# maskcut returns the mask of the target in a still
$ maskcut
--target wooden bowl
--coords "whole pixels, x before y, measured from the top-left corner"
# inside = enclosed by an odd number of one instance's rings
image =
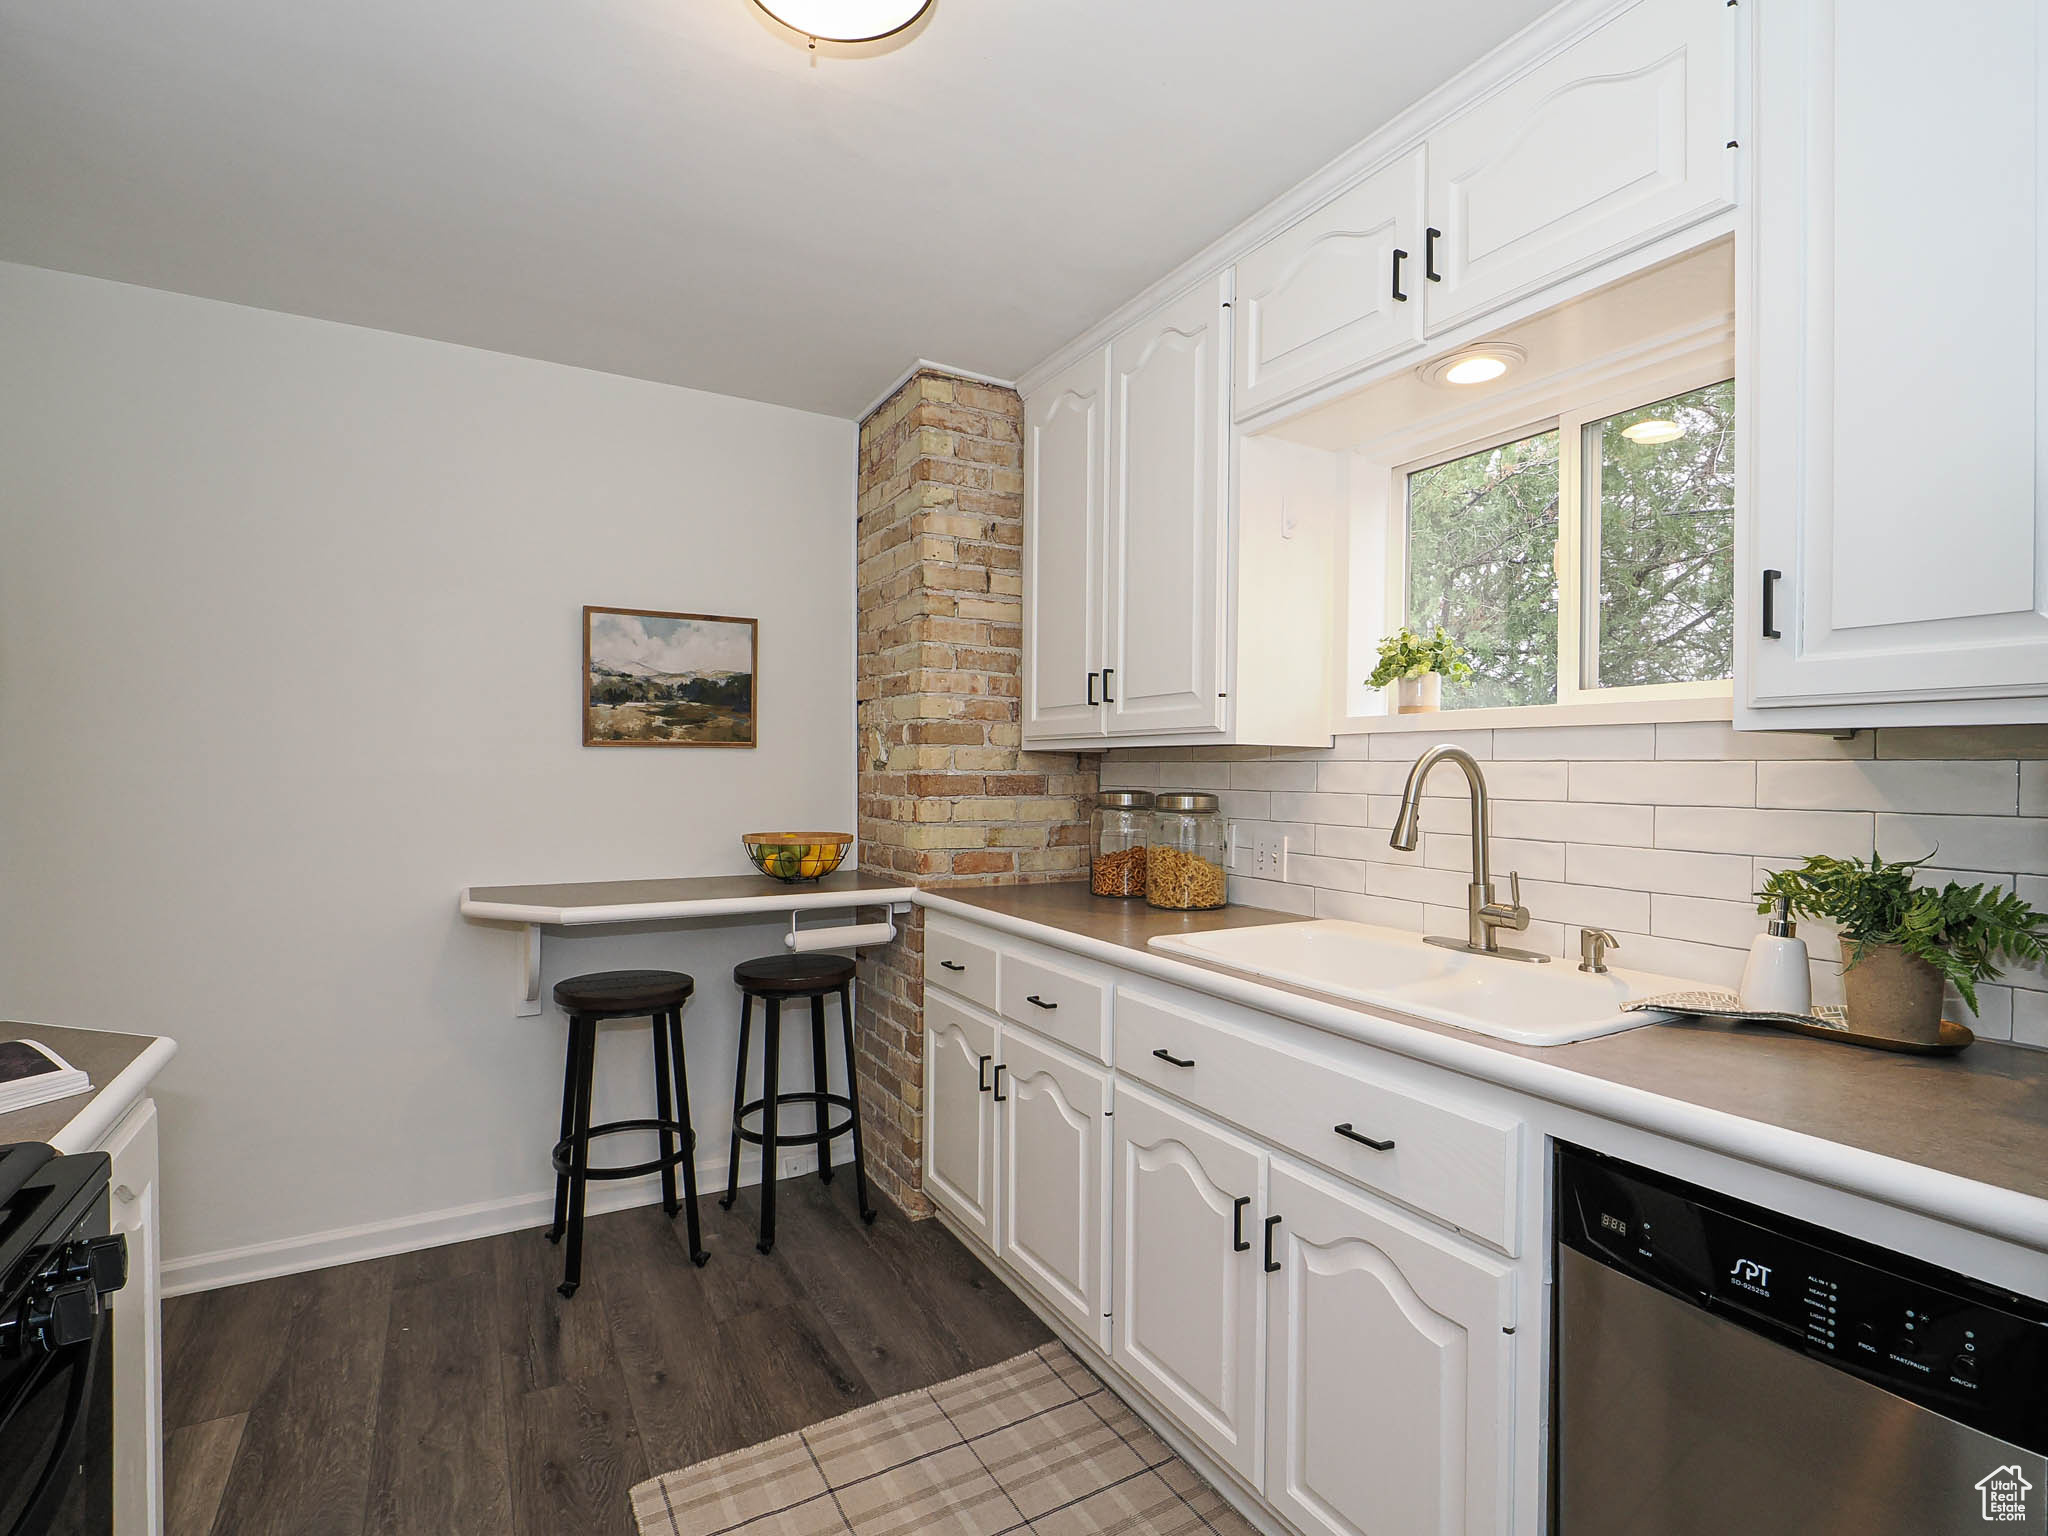
[[[805,883],[821,879],[837,870],[853,841],[850,834],[815,832],[766,832],[743,834],[743,843],[750,859],[763,874],[787,883]]]

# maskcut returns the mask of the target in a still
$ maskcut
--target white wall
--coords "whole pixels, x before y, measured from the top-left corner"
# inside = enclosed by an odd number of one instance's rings
[[[1579,926],[1604,926],[1622,939],[1613,963],[1733,988],[1761,922],[1750,895],[1771,871],[1813,853],[1906,860],[1933,855],[1923,879],[1997,884],[2048,910],[2048,727],[1863,730],[1847,740],[1811,733],[1739,733],[1719,722],[1460,730],[1453,710],[1436,730],[1344,735],[1325,751],[1238,748],[1128,749],[1105,755],[1102,787],[1216,789],[1246,851],[1258,830],[1278,831],[1290,845],[1286,882],[1232,876],[1233,902],[1462,937],[1470,863],[1468,802],[1463,778],[1448,764],[1433,772],[1424,798],[1422,843],[1410,854],[1389,847],[1394,814],[1413,760],[1432,743],[1450,740],[1483,761],[1493,801],[1493,867],[1499,880],[1518,869],[1533,922],[1513,943],[1576,958]],[[1977,989],[1981,1014],[1973,1019],[1952,994],[1949,1016],[1984,1036],[2048,1048],[2048,968],[2026,964]],[[1818,1000],[1842,1001],[1839,938],[1819,924],[1804,924]]]
[[[852,826],[853,423],[766,405],[29,268],[0,266],[0,1016],[171,1034],[183,1048],[162,1079],[167,1255],[172,1261],[282,1241],[286,1248],[191,1267],[197,1280],[301,1262],[300,1236],[398,1222],[398,1230],[331,1241],[319,1252],[541,1218],[560,1090],[562,1020],[512,1016],[513,936],[457,917],[462,885],[743,871],[737,833],[754,825]],[[580,607],[586,603],[759,616],[762,716],[754,750],[584,749],[579,732]],[[702,1162],[722,1167],[736,1012],[730,965],[778,947],[773,926],[728,924],[697,930],[548,941],[546,979],[616,963],[674,964],[695,971],[701,990],[687,1017]],[[645,1114],[652,1106],[643,1027],[607,1038],[598,1114]]]

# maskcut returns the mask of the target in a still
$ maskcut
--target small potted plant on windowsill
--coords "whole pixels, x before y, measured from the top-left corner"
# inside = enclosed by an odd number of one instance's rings
[[[1944,984],[1952,984],[1974,1016],[1978,1011],[1975,984],[2000,975],[1999,961],[2042,961],[2048,941],[2048,919],[2011,892],[1984,885],[1915,886],[1913,877],[1924,860],[1888,864],[1874,855],[1868,862],[1815,855],[1798,867],[1774,872],[1758,892],[1760,912],[1784,897],[1795,912],[1836,924],[1840,932],[1849,1027],[1858,1032],[1921,1045],[1939,1041]]]
[[[1468,653],[1439,625],[1427,640],[1405,626],[1380,642],[1377,665],[1366,684],[1379,689],[1391,682],[1397,684],[1396,711],[1401,714],[1433,713],[1441,707],[1441,685],[1445,676],[1460,683],[1469,679],[1472,674]]]

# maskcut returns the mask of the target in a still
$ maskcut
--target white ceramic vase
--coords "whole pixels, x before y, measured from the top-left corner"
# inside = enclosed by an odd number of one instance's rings
[[[1397,680],[1397,713],[1405,715],[1437,712],[1441,706],[1441,674],[1430,672],[1416,678],[1402,678]]]

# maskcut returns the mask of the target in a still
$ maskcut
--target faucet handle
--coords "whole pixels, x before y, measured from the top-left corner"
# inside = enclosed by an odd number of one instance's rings
[[[1583,972],[1605,974],[1608,969],[1604,960],[1605,950],[1621,948],[1620,942],[1607,930],[1596,928],[1582,928],[1580,934],[1582,958],[1578,969]]]
[[[1509,874],[1510,888],[1510,906],[1519,910],[1522,906],[1520,893],[1519,876],[1519,870],[1511,870]]]

